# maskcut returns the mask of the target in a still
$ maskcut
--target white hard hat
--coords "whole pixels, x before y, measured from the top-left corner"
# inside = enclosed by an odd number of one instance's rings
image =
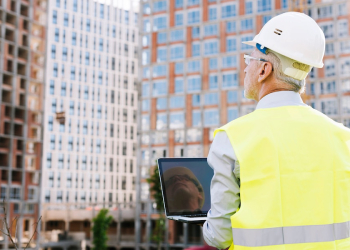
[[[291,59],[300,63],[319,68],[323,67],[322,59],[323,59],[325,48],[325,37],[323,32],[314,20],[310,17],[302,13],[294,12],[286,12],[275,17],[268,21],[263,27],[258,35],[256,35],[252,41],[242,42],[252,46],[256,46],[260,51],[264,52],[264,49],[267,48],[279,54],[278,56],[281,60],[280,55]]]

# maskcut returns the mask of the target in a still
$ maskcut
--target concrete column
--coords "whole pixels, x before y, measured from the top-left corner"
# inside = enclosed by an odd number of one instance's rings
[[[183,223],[183,233],[184,231],[183,238],[184,240],[183,245],[184,243],[184,248],[186,248],[188,244],[188,225],[187,223]]]
[[[146,207],[147,205],[147,212],[146,229],[146,250],[148,250],[150,249],[151,237],[151,214],[152,210],[151,207],[152,205],[150,201],[148,201]]]

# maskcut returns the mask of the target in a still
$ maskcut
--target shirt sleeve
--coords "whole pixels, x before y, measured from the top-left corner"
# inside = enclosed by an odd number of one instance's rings
[[[207,215],[207,220],[203,226],[203,236],[208,245],[221,249],[227,248],[231,245],[233,240],[231,223],[230,218],[236,211],[240,204],[240,195],[239,197],[240,190],[238,181],[235,176],[234,173],[235,162],[237,159],[226,132],[221,131],[216,134],[210,149],[207,160],[209,165],[214,171],[214,175],[211,182],[211,186],[210,190],[211,194],[211,208]]]

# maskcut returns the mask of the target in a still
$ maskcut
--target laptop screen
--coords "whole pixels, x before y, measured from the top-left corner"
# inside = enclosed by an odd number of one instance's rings
[[[206,158],[160,158],[158,161],[159,172],[161,180],[163,198],[165,206],[166,214],[167,216],[172,215],[206,214],[209,210],[211,205],[210,194],[210,186],[213,175],[213,170],[208,164]]]

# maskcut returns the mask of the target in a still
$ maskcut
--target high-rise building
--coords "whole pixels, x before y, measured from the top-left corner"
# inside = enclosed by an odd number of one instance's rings
[[[136,178],[137,116],[138,40],[138,10],[121,8],[114,5],[115,1],[108,3],[91,0],[50,0],[48,12],[48,31],[46,52],[47,56],[45,100],[43,167],[42,181],[43,223],[43,231],[59,230],[69,232],[85,232],[85,239],[91,239],[91,220],[103,206],[112,211],[131,208],[136,199],[135,183]]]
[[[40,210],[39,206],[42,144],[42,123],[44,106],[42,100],[44,91],[46,19],[47,0],[1,0],[0,5],[0,104],[0,201],[0,213],[3,220],[4,208],[6,209],[6,215],[12,237],[19,246],[26,245],[35,231],[35,223],[39,220]],[[12,242],[4,234],[0,233],[0,249],[14,249]],[[31,240],[31,247],[35,247],[37,243],[37,235]],[[2,219],[0,225],[2,230],[7,231]]]
[[[349,1],[307,0],[302,1],[290,0],[145,0],[141,2],[140,24],[141,60],[140,74],[141,78],[140,121],[140,137],[139,172],[140,186],[139,190],[140,210],[140,226],[146,235],[152,234],[152,218],[157,212],[150,202],[149,185],[146,180],[158,157],[207,157],[212,140],[214,129],[254,110],[256,103],[244,97],[244,71],[245,66],[243,55],[250,52],[253,48],[241,42],[252,40],[266,22],[276,15],[291,10],[301,11],[315,19],[326,35],[325,67],[321,69],[315,69],[309,74],[305,98],[308,104],[336,120],[350,127],[350,38],[349,34],[350,6]],[[183,247],[191,243],[200,243],[200,229],[169,220],[167,229],[170,233],[165,241],[172,246]],[[139,243],[150,244],[150,240],[139,235]]]

